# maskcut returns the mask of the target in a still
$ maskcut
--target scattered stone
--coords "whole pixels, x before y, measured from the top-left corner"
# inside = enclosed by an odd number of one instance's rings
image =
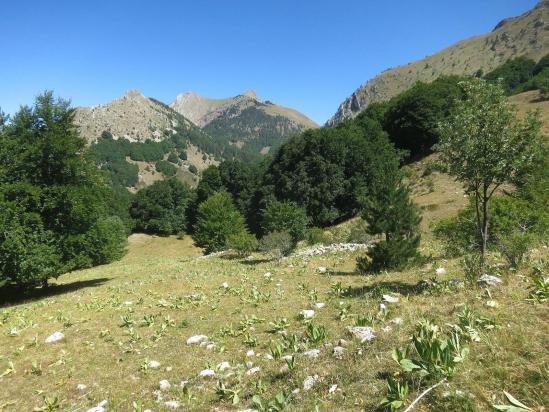
[[[179,402],[175,400],[170,400],[172,401],[166,401],[164,404],[167,408],[172,409],[178,409],[180,406]]]
[[[103,400],[96,406],[87,410],[87,412],[105,412],[105,407],[107,403],[107,400]]]
[[[270,280],[272,278],[272,274],[271,272],[267,272],[263,275],[266,280]]]
[[[260,371],[260,367],[254,367],[250,369],[246,372],[247,373],[245,374],[250,376],[255,374],[259,372]]]
[[[153,369],[158,368],[160,366],[160,362],[159,362],[155,360],[152,360],[148,362],[147,367]]]
[[[309,358],[317,358],[320,354],[320,350],[316,349],[312,349],[305,352],[303,352],[303,355]]]
[[[313,310],[305,309],[300,312],[301,317],[304,319],[310,319],[314,317],[315,313],[315,311]]]
[[[326,304],[322,302],[317,302],[319,303],[315,303],[314,307],[317,309],[321,309],[325,307],[326,305]]]
[[[284,355],[283,357],[282,355],[282,360],[286,361],[290,361],[292,360],[294,356],[292,355]]]
[[[230,363],[226,361],[223,361],[217,365],[217,368],[221,371],[223,371],[230,368]]]
[[[321,378],[317,375],[313,375],[315,376],[307,376],[303,382],[303,390],[307,391],[313,388],[313,387],[320,379]]]
[[[78,384],[76,388],[78,390],[82,391],[86,389],[87,387],[87,385],[83,384]]]
[[[133,302],[131,301],[126,301],[125,300],[124,305],[128,305],[128,306],[133,304]]]
[[[295,255],[302,257],[306,257],[322,255],[326,253],[331,253],[345,251],[355,251],[360,249],[364,249],[368,248],[373,245],[374,242],[371,242],[367,244],[349,243],[340,243],[328,245],[323,245],[316,247],[309,248],[299,252]]]
[[[493,300],[488,300],[486,303],[487,306],[492,308],[496,308],[499,307],[499,303],[497,301]]]
[[[388,295],[383,295],[383,301],[389,303],[395,303],[399,302],[399,298],[394,296]]]
[[[327,272],[327,268],[322,266],[317,268],[317,272],[321,274],[325,274]]]
[[[229,284],[227,282],[223,282],[221,286],[221,288],[226,289],[230,288],[229,287]]]
[[[337,346],[333,348],[333,352],[332,353],[334,358],[339,359],[343,359],[343,358],[345,354],[346,350],[344,347],[340,346]]]
[[[170,367],[166,367],[165,370],[166,372],[170,372],[174,369],[173,368],[169,366]]]
[[[390,322],[394,324],[399,325],[403,323],[402,318],[398,317],[395,318],[390,321]]]
[[[438,268],[437,268],[435,272],[436,272],[437,275],[445,275],[447,273],[445,268],[441,267],[440,267]]]
[[[209,350],[213,350],[215,348],[215,344],[214,343],[210,343],[206,345],[206,349]]]
[[[267,353],[264,356],[265,359],[268,360],[272,360],[274,359],[272,355]]]
[[[171,388],[171,385],[168,380],[161,380],[159,383],[159,389],[163,391],[168,390]]]
[[[344,339],[339,339],[337,345],[340,346],[346,346],[348,345],[348,341]]]
[[[188,385],[188,380],[185,380],[180,382],[180,387],[182,388],[186,387],[187,383]]]
[[[205,335],[195,335],[187,339],[187,345],[200,344],[207,344],[209,340],[209,338]]]
[[[388,333],[392,331],[392,328],[390,326],[386,326],[382,328],[382,331],[386,333]]]
[[[380,303],[379,308],[380,311],[382,312],[387,310],[387,308],[385,304],[384,303]]]
[[[338,387],[338,385],[337,384],[333,384],[329,389],[328,393],[331,394],[335,393],[337,391]]]
[[[208,378],[215,377],[215,371],[211,369],[204,369],[206,370],[202,370],[199,374],[200,377],[204,378]]]
[[[494,276],[486,274],[484,274],[478,279],[477,283],[481,286],[497,286],[502,283],[502,282],[501,278]]]
[[[247,357],[251,357],[255,356],[255,352],[252,350],[248,350],[246,354]]]
[[[62,332],[56,331],[51,335],[46,338],[45,343],[55,343],[64,339],[65,337],[65,336]]]
[[[286,364],[284,364],[280,367],[279,372],[280,374],[284,374],[288,373],[290,369],[289,368],[288,364],[284,363]]]
[[[301,389],[297,388],[295,389],[291,392],[293,396],[294,394],[294,396],[298,394],[299,394],[300,390]]]
[[[374,332],[373,328],[369,327],[360,326],[356,326],[352,327],[350,325],[347,329],[352,336],[357,339],[362,343],[368,341],[370,341],[375,338]]]

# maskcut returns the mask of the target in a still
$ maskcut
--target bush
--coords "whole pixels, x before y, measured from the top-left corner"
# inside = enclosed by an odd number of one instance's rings
[[[190,165],[188,170],[193,174],[197,175],[198,171],[198,170],[195,165],[191,165],[193,164]]]
[[[209,197],[206,201],[200,204],[198,208],[196,223],[194,226],[193,238],[197,246],[204,248],[206,253],[221,251],[226,247],[228,239],[235,235],[241,234],[246,231],[245,221],[243,217],[234,207],[231,196],[225,192],[218,192]]]
[[[368,232],[368,224],[362,220],[361,220],[357,222],[357,224],[352,226],[348,236],[347,241],[352,243],[367,244],[372,240],[372,236]]]
[[[505,63],[486,75],[485,79],[489,81],[494,82],[502,80],[504,89],[507,94],[511,94],[516,87],[527,81],[533,76],[534,68],[536,66],[536,62],[526,57],[518,57],[509,60]]]
[[[187,152],[183,150],[182,149],[179,153],[179,159],[184,160],[182,161],[186,161],[188,157],[187,154]]]
[[[521,266],[524,261],[527,254],[532,246],[536,241],[535,237],[533,234],[526,232],[516,231],[503,237],[498,240],[498,248],[503,257],[506,259],[510,268],[517,269]]]
[[[263,252],[271,255],[274,260],[279,261],[285,256],[287,256],[291,253],[295,246],[295,244],[291,236],[288,232],[273,232],[266,235],[260,240],[259,245],[259,250]]]
[[[303,239],[304,239],[307,226],[308,220],[305,210],[292,202],[284,201],[286,202],[272,201],[268,203],[266,208],[262,210],[261,214],[262,218],[262,228],[264,233],[279,232],[285,232],[289,233],[295,243]]]
[[[324,229],[316,227],[312,227],[314,228],[310,228],[306,231],[305,238],[308,244],[312,246],[312,245],[323,244],[328,243],[329,241],[328,237],[325,232]]]
[[[167,177],[172,177],[173,175],[174,177],[177,172],[177,168],[172,164],[164,160],[161,160],[155,163],[155,169],[159,172],[163,174]]]
[[[169,162],[177,165],[179,162],[179,156],[174,152],[170,152],[167,159],[168,161]]]
[[[368,251],[368,257],[361,257],[357,258],[357,268],[360,273],[376,273],[382,270],[399,269],[403,268],[411,259],[419,257],[416,250],[417,246],[414,241],[414,247],[410,247],[409,242],[396,238],[398,239],[382,240],[373,245]]]
[[[239,257],[244,258],[249,256],[256,250],[258,246],[258,242],[254,235],[251,234],[246,231],[241,232],[233,234],[228,237],[227,240],[226,246],[230,249],[234,250],[238,253]]]
[[[466,282],[468,284],[471,286],[476,285],[478,279],[482,276],[484,272],[484,268],[482,256],[476,251],[467,254],[464,256],[460,263],[464,273]]]

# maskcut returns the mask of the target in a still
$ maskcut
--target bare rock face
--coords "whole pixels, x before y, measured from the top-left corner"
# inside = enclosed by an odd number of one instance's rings
[[[417,81],[431,82],[443,75],[472,75],[480,69],[487,73],[513,57],[525,56],[537,61],[549,52],[549,36],[546,29],[549,18],[549,0],[541,0],[534,9],[518,17],[506,19],[499,23],[492,32],[461,41],[433,55],[412,63],[384,71],[360,87],[348,98],[342,103],[332,118],[328,120],[327,125],[334,125],[345,119],[354,117],[371,103],[385,101],[409,88]]]

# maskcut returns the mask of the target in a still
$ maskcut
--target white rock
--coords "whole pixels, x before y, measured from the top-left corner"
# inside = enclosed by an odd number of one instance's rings
[[[230,288],[229,287],[229,284],[227,282],[223,282],[221,286],[221,288],[226,289]]]
[[[492,308],[496,308],[499,307],[499,303],[497,301],[493,300],[488,300],[486,303],[487,306]]]
[[[337,391],[338,387],[338,385],[337,384],[333,384],[329,389],[328,393],[331,394],[335,393]]]
[[[316,309],[321,309],[325,307],[326,305],[326,304],[322,302],[317,302],[319,303],[315,303],[315,305],[314,305]]]
[[[105,407],[107,403],[107,401],[105,400],[103,400],[96,406],[87,410],[87,412],[105,412]]]
[[[274,359],[272,355],[267,353],[264,356],[265,359],[268,360],[272,360]]]
[[[249,369],[253,368],[253,362],[249,361],[248,360],[245,364],[247,369]]]
[[[260,371],[260,367],[254,367],[250,369],[246,372],[246,375],[253,375],[259,372]]]
[[[327,268],[322,266],[317,268],[317,272],[321,274],[325,274],[327,272]]]
[[[124,305],[128,305],[128,306],[133,304],[133,302],[131,301],[126,301],[125,300]]]
[[[187,345],[199,344],[206,343],[210,340],[209,339],[206,335],[194,335],[187,339],[186,344],[187,342]]]
[[[486,274],[484,274],[478,279],[477,283],[480,285],[493,286],[497,286],[502,283],[502,282],[501,278],[494,276]]]
[[[386,326],[382,328],[382,331],[386,333],[388,333],[392,331],[392,328],[390,326]]]
[[[402,319],[399,317],[395,317],[397,318],[392,319],[390,322],[394,324],[398,325],[402,323]]]
[[[168,380],[161,380],[159,383],[159,389],[163,391],[167,390],[171,388],[171,385]]]
[[[86,389],[87,387],[87,385],[83,384],[78,384],[76,388],[78,390],[82,391]]]
[[[399,298],[394,296],[388,295],[383,295],[383,301],[389,303],[395,303],[399,302]]]
[[[215,348],[215,344],[214,343],[210,343],[206,345],[206,349],[209,350],[213,350]]]
[[[267,272],[263,275],[265,279],[269,280],[273,277],[272,276],[271,272]]]
[[[255,352],[252,350],[248,350],[246,354],[247,357],[250,357],[255,356]]]
[[[313,310],[305,309],[300,312],[301,317],[304,319],[310,319],[314,317],[315,313],[315,311]]]
[[[337,346],[333,348],[332,354],[334,358],[339,359],[343,359],[343,358],[345,354],[346,350],[344,347],[341,346]]]
[[[359,326],[352,326],[354,327],[348,326],[348,331],[353,337],[357,339],[362,343],[368,341],[370,341],[375,338],[374,332],[373,328],[369,327]]]
[[[46,338],[45,343],[54,343],[62,340],[66,337],[65,336],[62,332],[56,331],[51,335]]]
[[[442,267],[438,267],[440,268],[437,268],[435,272],[436,272],[437,275],[442,275],[446,274],[446,269]]]
[[[316,349],[312,349],[305,352],[303,352],[303,355],[310,358],[316,358],[319,356],[320,352],[320,350]]]
[[[230,363],[226,361],[223,361],[217,365],[217,368],[221,371],[223,371],[230,368]]]
[[[307,391],[311,389],[320,379],[318,375],[313,375],[315,376],[307,376],[303,382],[303,390]]]
[[[290,361],[292,360],[294,356],[292,355],[284,355],[281,359],[285,361]]]
[[[299,394],[300,390],[301,389],[297,388],[295,389],[291,392],[293,396],[294,394],[294,396],[298,394]]]
[[[206,370],[202,370],[199,374],[199,376],[203,378],[207,378],[214,377],[215,375],[215,371],[211,369],[204,369]]]
[[[166,401],[164,404],[167,408],[172,409],[178,409],[180,406],[179,402],[175,400],[170,400],[172,401]]]
[[[159,362],[155,360],[152,360],[148,362],[147,367],[153,369],[158,368],[160,366],[160,362]]]
[[[188,384],[188,380],[185,380],[180,382],[180,387],[183,388]]]
[[[380,303],[379,308],[379,309],[381,312],[386,311],[387,308],[385,304],[384,303]]]

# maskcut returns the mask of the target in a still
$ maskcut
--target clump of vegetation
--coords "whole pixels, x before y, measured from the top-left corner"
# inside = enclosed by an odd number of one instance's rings
[[[143,189],[138,192],[133,201],[130,208],[130,214],[134,222],[135,230],[147,233],[162,235],[169,235],[187,231],[187,210],[194,200],[194,195],[190,188],[176,179],[169,179],[162,181],[157,181],[152,185]]]
[[[206,253],[222,251],[227,245],[227,240],[233,236],[240,234],[246,231],[246,227],[244,217],[235,209],[230,194],[223,192],[219,192],[214,194],[205,201],[198,207],[196,223],[193,228],[193,238],[198,247],[204,247]]]
[[[246,231],[242,231],[231,235],[227,238],[226,246],[230,249],[236,251],[241,258],[248,257],[256,250],[258,246],[258,242],[255,236]]]
[[[261,214],[262,218],[262,228],[264,233],[279,232],[285,232],[289,233],[295,243],[296,243],[304,238],[308,222],[308,218],[304,209],[299,207],[295,202],[286,202],[272,201],[267,204],[266,208],[262,210]]]
[[[36,97],[35,107],[23,106],[10,123],[0,122],[0,187],[0,278],[4,283],[15,284],[22,288],[30,288],[40,284],[47,285],[48,279],[72,270],[110,262],[122,256],[125,250],[126,232],[121,220],[109,214],[110,209],[107,203],[112,194],[94,164],[84,156],[85,143],[73,125],[74,111],[66,100],[55,100],[51,91]]]
[[[270,254],[275,261],[280,261],[284,257],[290,254],[295,247],[295,243],[291,235],[287,232],[272,232],[262,237],[259,243],[259,250],[265,253]]]
[[[163,174],[167,177],[172,177],[173,175],[174,177],[177,172],[177,168],[173,164],[169,162],[164,160],[161,160],[155,163],[155,169],[159,172]]]
[[[483,259],[487,249],[489,234],[489,204],[495,192],[502,184],[512,181],[514,175],[519,174],[533,163],[539,139],[540,120],[536,114],[531,113],[523,119],[518,119],[512,106],[508,103],[502,88],[496,84],[491,84],[479,78],[461,83],[465,97],[462,101],[458,102],[450,118],[441,126],[441,141],[438,146],[443,160],[449,167],[450,173],[466,185],[466,193],[473,195],[478,249]]]

